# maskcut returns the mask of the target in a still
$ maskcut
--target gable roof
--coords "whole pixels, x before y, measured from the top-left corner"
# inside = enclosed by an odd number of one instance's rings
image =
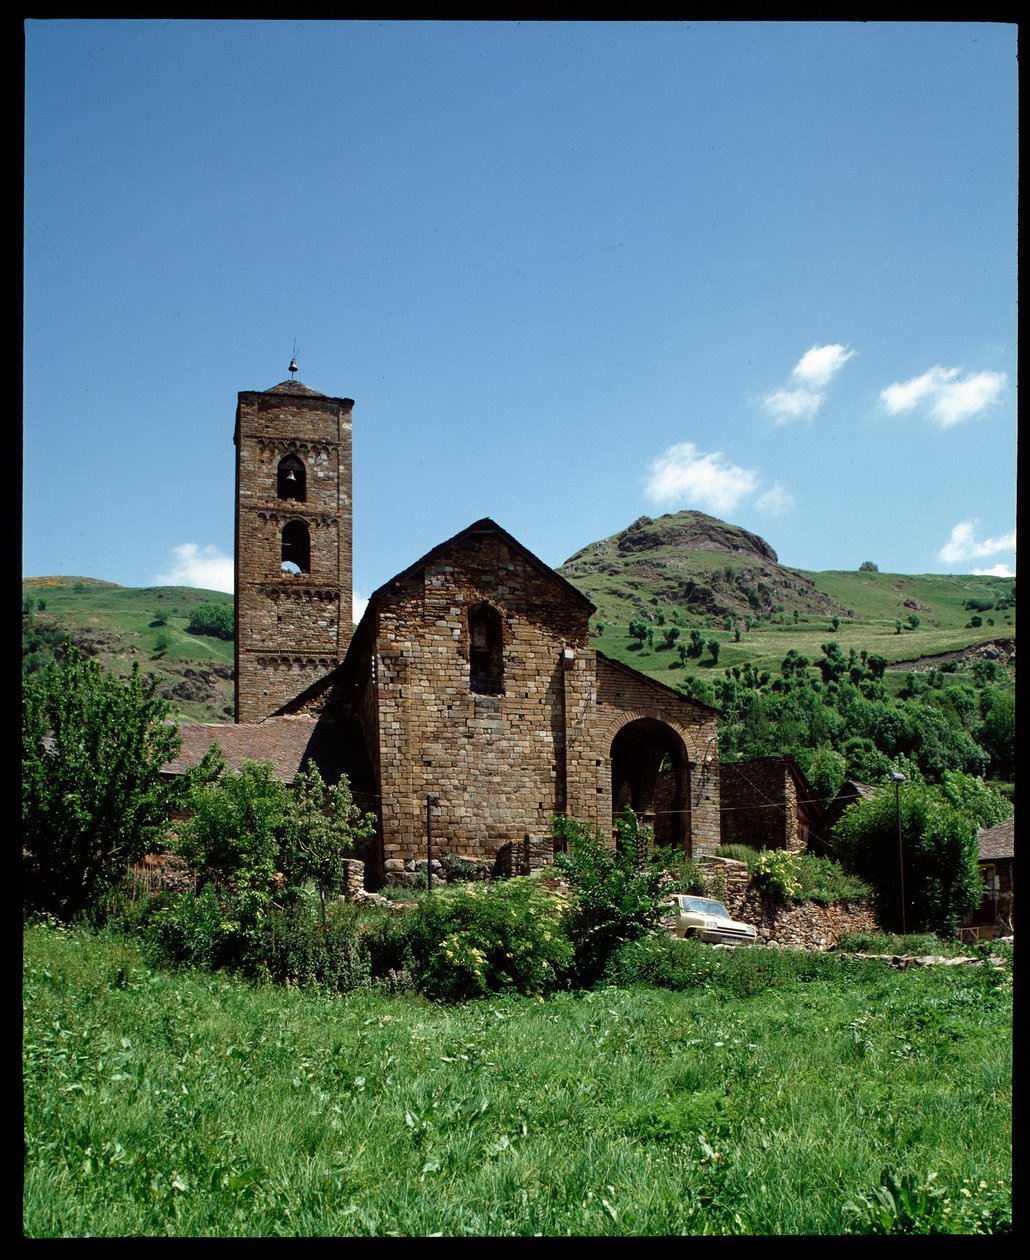
[[[631,676],[636,681],[643,680],[650,686],[681,703],[687,703],[698,707],[712,713],[718,713],[717,709],[701,701],[688,696],[674,688],[626,664],[608,656],[598,649],[594,649],[598,661],[603,663],[604,667],[616,672],[620,671]]]
[[[979,830],[978,835],[979,861],[995,861],[1014,858],[1014,815],[990,828]]]
[[[494,534],[545,577],[564,590],[568,595],[576,600],[590,613],[596,611],[596,607],[582,592],[531,552],[527,548],[490,518],[482,518],[435,547],[374,591],[369,600],[370,608],[391,587],[414,576],[423,569],[441,559],[468,539],[473,539],[478,535]]]

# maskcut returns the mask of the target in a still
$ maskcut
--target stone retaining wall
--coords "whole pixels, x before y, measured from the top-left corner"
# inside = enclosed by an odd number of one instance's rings
[[[726,859],[719,859],[704,866],[710,893],[724,903],[733,918],[753,924],[757,929],[760,942],[775,947],[824,950],[833,949],[843,937],[857,933],[878,933],[882,930],[870,901],[839,902],[827,905],[817,902],[784,902],[759,890],[748,883],[746,865]]]

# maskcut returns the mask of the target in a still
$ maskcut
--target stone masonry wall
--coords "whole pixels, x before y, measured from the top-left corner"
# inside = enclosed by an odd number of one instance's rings
[[[579,671],[588,676],[593,659],[587,648],[589,606],[494,533],[461,538],[455,555],[437,559],[418,572],[395,580],[379,597],[376,661],[383,859],[406,859],[424,849],[426,795],[433,795],[434,851],[491,860],[503,843],[548,837],[552,814],[565,806],[566,792],[560,771],[566,766],[564,650],[568,647],[584,662]],[[501,614],[504,665],[503,694],[478,694],[470,689],[468,611],[485,601]],[[593,678],[583,677],[579,696],[592,691]]]
[[[783,947],[826,950],[834,948],[843,937],[857,933],[877,933],[882,930],[872,904],[866,901],[842,902],[825,905],[813,901],[799,902],[782,902],[749,885],[744,864],[721,858],[705,867],[710,894],[724,903],[733,918],[756,925],[761,943]]]
[[[597,662],[597,698],[593,742],[598,824],[609,824],[612,816],[611,747],[617,732],[631,722],[646,718],[664,724],[680,741],[684,760],[687,855],[695,859],[715,852],[720,843],[720,768],[718,762],[716,711],[688,700],[653,680],[602,657]]]
[[[722,803],[721,844],[739,843],[756,848],[798,848],[797,792],[793,778],[784,762],[771,758],[766,760],[724,764],[721,768],[721,789]]]
[[[298,393],[285,392],[281,386],[263,393],[247,392],[239,394],[236,435],[236,619],[237,721],[248,722],[267,718],[342,661],[352,632],[351,400],[325,397],[298,385]],[[310,547],[309,572],[294,574],[282,570],[282,531],[293,521],[306,526]],[[278,497],[277,468],[284,455],[294,455],[305,467],[304,501]]]

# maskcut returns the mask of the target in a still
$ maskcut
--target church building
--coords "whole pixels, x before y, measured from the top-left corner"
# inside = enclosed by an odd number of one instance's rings
[[[212,742],[220,743],[229,763],[271,759],[284,782],[313,759],[329,783],[348,773],[358,801],[378,817],[377,836],[363,856],[370,885],[395,863],[425,856],[427,817],[431,815],[434,857],[449,855],[491,862],[508,845],[548,845],[552,816],[562,812],[611,836],[616,815],[628,803],[655,829],[656,840],[697,858],[719,845],[719,773],[715,711],[609,658],[589,645],[592,602],[491,519],[480,519],[428,552],[373,593],[359,625],[352,627],[352,399],[326,396],[291,378],[263,392],[240,392],[236,416],[235,618],[236,725],[180,725],[184,749],[170,770],[195,763]]]

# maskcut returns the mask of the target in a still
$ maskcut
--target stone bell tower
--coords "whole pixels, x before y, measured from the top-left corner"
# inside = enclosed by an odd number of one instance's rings
[[[295,360],[290,364],[291,378],[263,392],[239,392],[236,416],[235,617],[236,722],[256,722],[273,714],[323,678],[343,660],[352,634],[352,400],[326,396],[293,379]]]

